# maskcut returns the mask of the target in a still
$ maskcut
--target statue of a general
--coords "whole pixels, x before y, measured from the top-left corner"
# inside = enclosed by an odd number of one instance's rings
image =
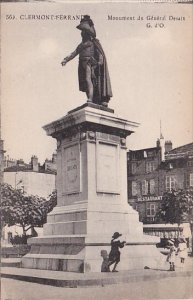
[[[112,96],[111,84],[105,55],[101,45],[98,39],[96,39],[96,33],[93,22],[87,14],[81,20],[79,25],[76,27],[81,30],[82,42],[78,46],[75,51],[68,56],[64,58],[61,64],[63,66],[69,61],[79,54],[79,65],[78,69],[79,83],[79,90],[87,93],[87,101],[97,104],[102,105],[107,107],[109,101]]]

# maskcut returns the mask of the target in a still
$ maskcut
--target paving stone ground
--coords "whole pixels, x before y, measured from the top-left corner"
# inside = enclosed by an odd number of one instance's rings
[[[156,279],[168,278],[173,277],[191,277],[193,274],[193,258],[189,257],[186,261],[185,265],[180,265],[177,267],[175,272],[168,271],[169,267],[160,269],[149,269],[137,270],[121,271],[117,273],[76,273],[72,272],[52,271],[32,269],[27,269],[15,267],[7,267],[8,263],[5,259],[1,262],[6,266],[1,268],[1,276],[4,278],[10,278],[24,281],[37,283],[44,284],[61,287],[77,287],[96,286],[100,286],[132,282],[145,281]],[[9,259],[10,265],[17,263],[19,264],[19,259]]]

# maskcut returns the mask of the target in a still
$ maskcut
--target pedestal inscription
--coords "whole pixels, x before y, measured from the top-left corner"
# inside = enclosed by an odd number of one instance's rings
[[[98,142],[97,147],[97,156],[96,154],[97,162],[97,192],[110,193],[114,193],[118,194],[120,192],[119,189],[119,169],[118,167],[119,163],[118,146],[115,144],[110,143]]]
[[[75,145],[64,148],[62,153],[63,159],[62,158],[63,164],[63,183],[64,181],[63,189],[63,194],[79,193],[81,189],[80,176],[80,149],[79,144],[75,144]]]

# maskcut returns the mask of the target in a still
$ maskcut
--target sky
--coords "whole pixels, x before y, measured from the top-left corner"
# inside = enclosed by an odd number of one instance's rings
[[[23,158],[27,163],[32,155],[37,155],[41,162],[51,157],[56,148],[56,140],[47,136],[42,126],[66,115],[68,111],[86,102],[86,95],[79,91],[77,70],[78,66],[78,56],[64,67],[60,66],[62,59],[73,51],[81,41],[80,31],[76,27],[80,22],[76,20],[68,20],[63,17],[89,14],[94,22],[98,38],[103,46],[107,59],[113,93],[109,106],[114,109],[116,114],[131,121],[140,123],[138,130],[127,139],[128,149],[136,149],[154,147],[160,135],[160,119],[164,139],[173,141],[173,148],[192,142],[192,52],[192,5],[170,4],[103,3],[40,3],[7,3],[1,4],[1,84],[2,137],[6,154],[15,159]],[[54,20],[31,20],[33,15],[39,16],[53,15]],[[109,16],[116,17],[126,16],[129,20],[109,20]],[[59,19],[58,14],[64,19]]]

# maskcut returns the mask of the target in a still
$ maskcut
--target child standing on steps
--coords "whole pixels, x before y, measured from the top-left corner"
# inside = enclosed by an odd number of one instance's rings
[[[112,237],[111,244],[111,250],[109,254],[109,262],[108,267],[110,267],[113,263],[114,265],[112,272],[119,272],[116,269],[117,266],[120,261],[120,253],[119,248],[123,248],[126,242],[124,241],[121,242],[119,238],[123,235],[118,232],[115,232]]]
[[[188,254],[187,251],[188,250],[187,247],[186,240],[183,236],[180,240],[178,248],[178,252],[177,250],[178,253],[182,264],[184,264],[185,260],[186,259],[188,255],[186,254]]]
[[[175,271],[175,267],[176,255],[177,249],[174,244],[174,240],[172,239],[168,241],[169,245],[169,253],[167,257],[167,260],[170,264],[170,268],[169,270],[171,271]]]

